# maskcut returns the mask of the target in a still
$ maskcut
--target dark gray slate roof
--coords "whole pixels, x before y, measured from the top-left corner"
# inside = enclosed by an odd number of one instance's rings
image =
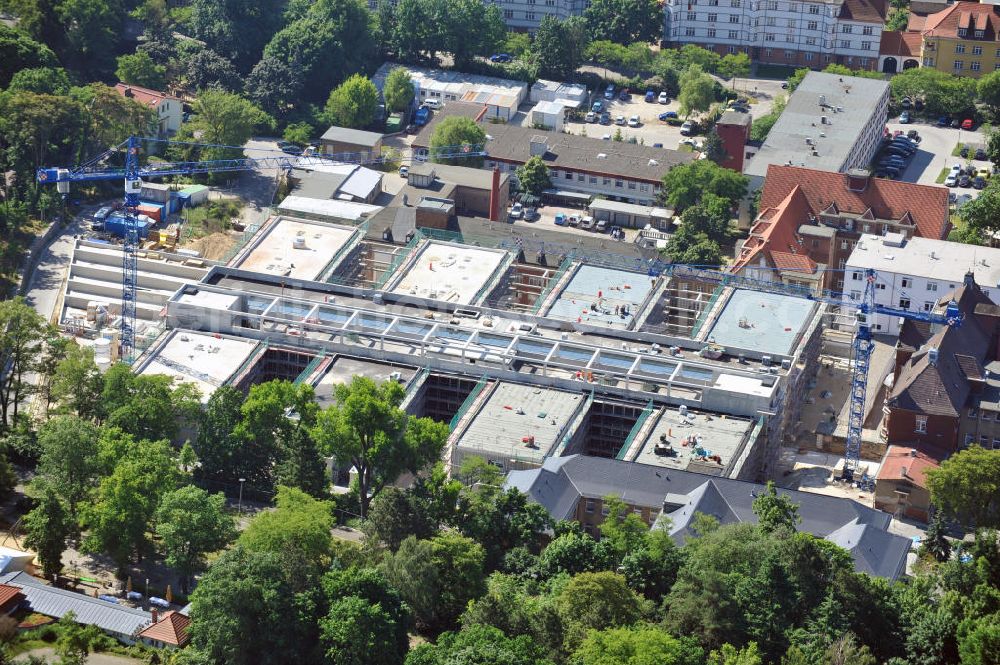
[[[695,513],[711,514],[722,523],[757,522],[752,507],[753,500],[764,487],[760,484],[611,459],[575,455],[547,459],[540,469],[509,472],[506,485],[518,488],[544,507],[556,519],[572,519],[579,498],[600,498],[612,494],[632,505],[664,509],[671,522],[671,535],[682,544]],[[858,571],[895,579],[904,572],[911,540],[886,532],[891,520],[891,515],[846,499],[800,491],[779,489],[780,494],[788,495],[798,506],[801,519],[798,529],[832,541],[850,551]]]
[[[85,625],[95,625],[104,631],[128,637],[134,635],[152,622],[151,613],[123,606],[67,590],[51,587],[23,572],[16,572],[0,576],[0,583],[12,585],[21,588],[32,611],[55,618],[59,618],[71,611],[75,614],[77,623]]]

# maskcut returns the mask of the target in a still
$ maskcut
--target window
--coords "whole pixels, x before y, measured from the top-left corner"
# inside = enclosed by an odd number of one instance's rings
[[[805,55],[805,59],[808,63],[809,62],[813,60],[813,55],[815,55],[811,52],[807,52]]]
[[[786,50],[784,52],[784,56],[786,60],[791,60],[794,56],[794,51]]]
[[[587,499],[586,502],[586,512],[589,513],[593,513],[595,508],[595,501],[592,499]]]
[[[565,179],[572,180],[572,176],[573,177],[571,172],[567,171],[564,175]]]
[[[534,12],[526,12],[526,20],[532,21],[536,18]]]
[[[869,41],[865,41],[861,42],[861,49],[864,50],[870,50],[871,48],[871,42]]]
[[[606,504],[602,504],[601,514],[606,517],[609,513],[609,508]]]
[[[996,57],[1000,58],[1000,48],[997,48],[995,52],[995,57]]]
[[[861,271],[853,271],[852,274],[852,280],[855,281],[861,281],[863,277],[863,275]]]
[[[583,173],[579,173],[578,175],[577,173],[577,181],[582,182],[586,181],[585,180],[585,176]]]
[[[847,259],[842,258],[838,260],[838,269],[842,270],[845,268],[846,260]]]
[[[708,21],[712,23],[718,22],[717,21],[719,16],[715,13],[709,13],[708,16]]]
[[[851,41],[849,40],[840,40],[839,45],[840,43],[840,48],[844,48],[845,49],[851,48]]]
[[[776,37],[774,34],[765,34],[764,39],[764,41],[768,42],[772,42],[775,41]],[[767,55],[771,55],[770,51]]]
[[[988,411],[984,410],[982,413],[982,420],[985,421],[992,421],[994,416],[993,412]]]
[[[953,66],[954,70],[962,70],[964,65],[963,61],[954,61]]]
[[[899,308],[907,310],[910,308],[910,298],[899,298]]]
[[[869,36],[873,34],[873,30],[872,26],[864,26],[862,30],[862,34],[865,35]]]
[[[908,288],[912,287],[912,279],[908,278],[902,278],[901,283],[902,288]]]
[[[915,418],[915,431],[918,433],[927,433],[927,422],[928,420],[927,416],[917,415]]]
[[[841,28],[841,32],[844,34],[851,34],[853,30],[853,26],[849,25],[842,25]]]
[[[975,38],[983,38],[984,34],[984,30],[975,30],[974,35]]]
[[[687,12],[687,20],[690,21],[696,21],[697,19],[697,14],[694,12]]]
[[[714,28],[711,28],[707,29],[707,36],[710,38],[715,38],[716,36],[716,29]]]
[[[957,30],[957,34],[959,37],[963,37],[967,36],[967,28],[958,28]]]
[[[965,52],[965,45],[963,44],[957,44],[955,47],[955,53],[958,54],[964,54]]]
[[[719,0],[709,0],[709,6],[719,6]]]
[[[597,177],[592,175],[590,177],[589,175],[589,180],[590,184],[597,184]]]
[[[793,29],[796,27],[796,21],[793,19],[789,19],[787,23],[788,23],[788,28]]]
[[[689,28],[685,28],[685,36],[692,37],[695,35],[695,29],[690,27]]]
[[[923,62],[924,66],[929,67],[933,67],[934,65],[934,58],[932,57],[925,57]]]
[[[818,25],[817,21],[809,21],[807,24],[807,29],[810,30],[816,30],[818,29]]]
[[[739,23],[740,21],[740,16],[738,15],[730,15],[729,18],[729,22],[732,23]]]
[[[636,188],[636,183],[633,181],[629,181],[628,184],[628,189],[633,190],[637,189]]]
[[[639,190],[642,192],[649,192],[649,185],[642,182],[639,186]]]
[[[981,63],[977,61],[975,61],[971,63],[970,68],[972,71],[980,71]]]
[[[607,186],[611,184],[611,179],[607,177],[604,177],[602,183],[603,185]]]
[[[923,305],[923,311],[927,312],[932,310],[933,307],[935,303],[932,301],[925,301]]]
[[[793,13],[795,13],[799,11],[799,6],[795,3],[790,3],[789,7],[789,11]]]
[[[741,0],[730,0],[731,4],[732,7],[737,8],[741,7]]]
[[[819,14],[819,9],[818,5],[812,4],[809,7],[809,13],[812,14]]]
[[[504,18],[507,19],[513,19],[514,15],[514,14],[513,10],[508,9],[504,9]]]
[[[933,282],[928,282],[926,286],[926,290],[929,291],[935,292],[939,289],[937,283]]]
[[[776,26],[776,18],[774,17],[768,17],[766,20],[766,25],[771,26]]]
[[[727,47],[727,52],[730,54],[736,54],[737,52],[737,47],[731,45]]]
[[[983,50],[981,46],[974,46],[972,50],[973,55],[981,55]]]
[[[728,31],[728,38],[733,40],[738,39],[738,31],[737,31],[732,30]]]
[[[972,434],[966,434],[964,437],[964,447],[969,447],[972,443],[974,438]]]
[[[623,181],[621,180],[616,180],[615,183],[615,187],[618,188],[622,188],[623,186]]]
[[[981,447],[987,447],[989,441],[989,437],[986,435],[980,435],[979,439],[979,443]]]
[[[770,10],[775,11],[778,9],[778,4],[777,2],[772,0],[772,1],[768,2],[768,6],[766,7]]]
[[[859,301],[861,298],[861,292],[855,290],[850,292],[850,299],[854,301]]]

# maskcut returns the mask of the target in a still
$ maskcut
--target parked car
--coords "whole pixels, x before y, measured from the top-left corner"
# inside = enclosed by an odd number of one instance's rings
[[[882,173],[884,177],[891,179],[898,179],[901,172],[899,168],[888,166],[881,169],[877,173]]]
[[[409,170],[408,166],[404,165],[402,165],[401,167],[400,165],[398,172],[400,177],[404,178],[408,178],[408,174]]]
[[[986,185],[986,179],[980,176],[978,176],[973,179],[972,185],[975,189],[980,190],[984,189]]]
[[[958,180],[958,186],[964,188],[970,187],[972,183],[972,179],[967,175],[962,175]]]
[[[953,119],[950,126],[956,129],[961,128],[963,122],[959,119]]]
[[[443,105],[439,100],[435,99],[427,99],[422,102],[422,106],[429,108],[433,110],[439,110]]]
[[[920,111],[924,109],[924,101],[920,98],[915,98],[913,104],[914,102],[914,108],[916,111]]]
[[[668,111],[658,115],[658,119],[661,121],[667,121],[671,119],[678,119],[678,114],[674,111]]]
[[[968,118],[963,120],[961,124],[961,129],[966,130],[972,130],[974,125],[972,118]]]
[[[921,139],[917,130],[913,129],[907,131],[906,136],[911,140],[919,142]]]
[[[989,179],[992,174],[989,168],[982,167],[977,171],[977,175],[985,179]]]
[[[661,143],[654,143],[653,142],[652,147],[657,148],[662,148],[665,146]]]
[[[598,100],[593,103],[591,110],[595,113],[602,113],[604,110],[604,105],[602,101]]]
[[[951,122],[951,118],[947,116],[940,116],[937,121],[937,127],[946,127],[950,126]]]
[[[285,146],[281,148],[281,151],[287,154],[294,155],[301,155],[304,153],[304,149],[297,145],[291,144]]]
[[[662,104],[666,104],[669,103],[669,98],[666,92],[664,91],[659,94],[658,99],[658,103]]]
[[[900,146],[889,146],[884,149],[883,152],[884,155],[895,155],[901,157],[910,157],[911,152],[904,148]]]
[[[648,103],[652,103],[656,101],[656,93],[652,90],[646,90],[644,100]]]
[[[564,226],[567,224],[566,215],[561,213],[557,213],[554,218],[554,224],[560,226]]]
[[[104,206],[106,207],[102,207],[95,212],[93,216],[94,220],[104,222],[113,211],[113,208],[109,206]]]
[[[683,136],[690,136],[695,131],[695,126],[693,122],[689,120],[684,122],[681,126],[680,133]]]
[[[607,112],[603,112],[599,119],[600,124],[605,125],[611,125],[611,115]]]
[[[963,145],[959,151],[959,155],[964,158],[968,158],[970,153],[970,148],[967,146]]]
[[[615,96],[615,86],[609,83],[604,93],[604,98],[608,100],[613,100]]]
[[[285,140],[280,140],[276,142],[277,148],[281,149],[288,146],[295,145],[293,142]]]
[[[903,97],[900,103],[901,109],[911,109],[913,105],[912,100],[908,97]]]
[[[523,219],[524,210],[523,205],[519,202],[517,202],[512,205],[509,215],[511,219]]]
[[[987,160],[987,155],[985,150],[981,148],[977,148],[974,154],[974,158],[977,160]]]
[[[629,117],[629,118],[627,123],[629,127],[636,128],[640,127],[640,120],[638,115],[633,115]]]
[[[508,63],[512,61],[512,57],[508,54],[504,53],[495,54],[490,57],[490,61],[494,63]]]
[[[963,171],[963,166],[960,164],[953,164],[950,169],[949,175],[953,175],[957,178],[958,176],[962,175]]]
[[[624,88],[619,95],[619,100],[623,102],[627,102],[631,99],[631,95],[628,88]]]
[[[944,182],[944,186],[951,188],[956,187],[958,183],[958,178],[961,177],[953,173],[947,176]]]
[[[536,208],[532,207],[524,207],[523,219],[526,221],[533,221],[538,220],[540,216]]]
[[[567,221],[568,225],[575,227],[579,225],[581,218],[580,214],[569,214]]]
[[[587,217],[580,223],[580,228],[584,230],[592,230],[594,226],[594,221],[592,217]]]
[[[596,222],[595,231],[599,233],[605,233],[607,229],[608,225],[607,220],[600,220]]]
[[[612,137],[611,138],[611,134],[604,134],[601,138],[606,141],[610,141]]]
[[[907,124],[911,122],[910,112],[905,110],[901,114],[898,121],[902,124]]]
[[[618,125],[622,126],[626,125],[626,119],[624,115],[618,115],[615,119],[615,123]]]
[[[598,117],[596,113],[591,111],[586,114],[585,118],[586,122],[590,123],[594,123],[597,121]]]

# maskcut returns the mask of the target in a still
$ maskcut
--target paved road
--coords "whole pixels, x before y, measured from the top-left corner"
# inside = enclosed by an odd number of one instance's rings
[[[29,283],[29,287],[26,293],[26,300],[40,314],[49,321],[56,313],[55,308],[70,261],[75,239],[84,229],[82,218],[96,211],[98,206],[87,206],[81,215],[73,220],[65,230],[53,240],[43,252],[37,267]]]

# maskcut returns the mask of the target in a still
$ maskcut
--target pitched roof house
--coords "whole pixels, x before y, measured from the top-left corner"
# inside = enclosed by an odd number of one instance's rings
[[[154,609],[153,616],[153,623],[139,633],[139,637],[142,642],[158,648],[170,647],[179,648],[186,646],[190,638],[189,631],[191,620],[185,613],[170,610],[159,617]]]
[[[156,111],[157,116],[155,132],[158,136],[172,135],[179,130],[183,119],[183,103],[181,99],[164,92],[120,82],[115,86],[115,90],[124,97],[131,99]]]

